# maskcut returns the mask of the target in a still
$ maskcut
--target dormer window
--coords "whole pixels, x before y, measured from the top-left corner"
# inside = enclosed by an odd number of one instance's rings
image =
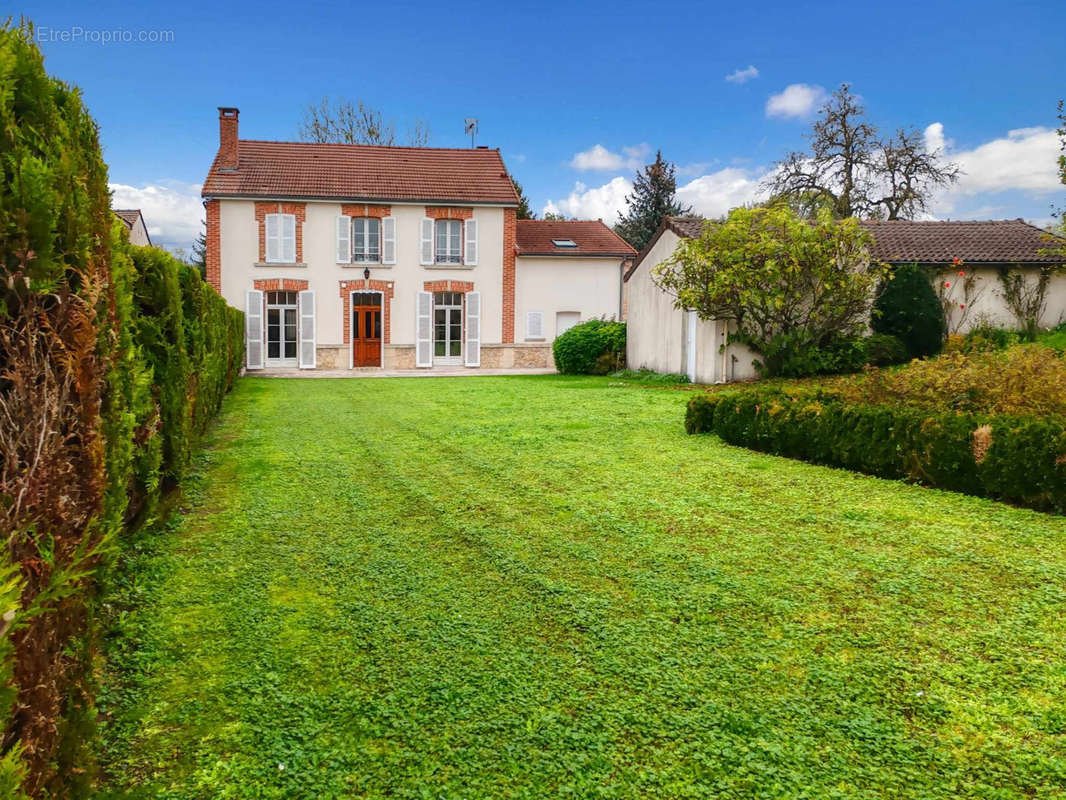
[[[376,263],[380,261],[381,243],[380,219],[371,217],[352,219],[352,260],[357,263]]]

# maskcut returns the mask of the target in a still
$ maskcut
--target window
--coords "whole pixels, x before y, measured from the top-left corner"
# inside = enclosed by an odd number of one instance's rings
[[[580,316],[579,312],[557,312],[556,337],[578,324],[580,320]]]
[[[543,312],[539,311],[528,311],[526,318],[527,322],[526,327],[526,339],[544,339]]]
[[[297,297],[298,293],[294,291],[269,291],[267,294],[267,305],[279,305],[293,306],[297,305]]]
[[[437,292],[433,294],[434,305],[433,336],[434,358],[457,359],[462,356],[462,316],[463,294],[455,292]]]
[[[567,238],[568,239],[552,239],[552,242],[555,247],[564,248],[576,248],[577,246],[576,242],[571,239]]]
[[[462,263],[462,222],[458,220],[435,220],[435,262],[439,264],[457,264]]]
[[[380,258],[381,233],[380,229],[381,223],[378,218],[353,218],[352,223],[353,261],[360,263],[378,262]]]
[[[267,214],[265,218],[266,261],[270,263],[296,263],[295,236],[296,217],[291,214]]]

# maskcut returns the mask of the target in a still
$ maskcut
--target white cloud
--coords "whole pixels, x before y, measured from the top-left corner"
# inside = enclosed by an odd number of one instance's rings
[[[757,172],[733,167],[728,167],[697,178],[677,189],[677,198],[682,204],[692,206],[693,212],[709,218],[725,215],[731,209],[760,198],[760,183],[766,177]]]
[[[723,215],[733,208],[756,199],[760,196],[759,186],[765,176],[758,171],[729,167],[696,178],[678,188],[677,197],[682,204],[691,206],[695,213],[710,217]],[[543,213],[559,213],[579,219],[601,218],[610,225],[626,207],[625,198],[632,190],[632,182],[620,176],[601,186],[590,188],[579,181],[566,199],[548,202],[543,209]]]
[[[619,214],[625,207],[625,197],[632,189],[632,183],[627,179],[620,176],[599,187],[591,188],[578,181],[567,198],[556,201],[549,200],[542,213],[555,213],[579,219],[602,219],[609,224],[614,224]]]
[[[140,208],[153,244],[169,249],[179,247],[189,250],[200,233],[204,212],[200,196],[201,184],[187,184],[175,181],[165,181],[158,184],[148,184],[140,187],[114,183],[109,185],[112,192],[112,204],[114,208],[131,209]]]
[[[754,65],[750,65],[744,69],[737,69],[732,73],[725,76],[725,81],[733,83],[742,84],[759,76],[759,71]]]
[[[801,118],[810,116],[816,108],[824,102],[827,94],[822,86],[798,83],[787,86],[781,93],[771,95],[767,101],[765,111],[767,117]]]
[[[637,170],[644,165],[645,158],[651,150],[645,142],[637,146],[623,147],[621,154],[610,151],[602,145],[598,144],[587,150],[576,153],[570,162],[570,166],[576,169],[584,171],[600,170],[605,171],[625,169]]]

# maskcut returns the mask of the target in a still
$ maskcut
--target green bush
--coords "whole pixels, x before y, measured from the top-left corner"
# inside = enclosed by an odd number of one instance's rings
[[[686,411],[685,426],[688,433],[713,432],[730,444],[827,465],[837,466],[887,478],[908,480],[936,487],[1006,500],[1039,509],[1066,513],[1066,427],[1061,419],[943,412],[908,406],[846,403],[830,393],[818,390],[786,392],[778,389],[745,389],[692,398]]]
[[[574,326],[556,338],[553,344],[553,354],[556,367],[561,374],[596,374],[605,375],[624,367],[626,340],[626,323],[593,319]]]
[[[898,265],[880,287],[874,305],[872,328],[876,333],[893,335],[899,338],[906,347],[910,358],[920,358],[930,356],[940,352],[945,337],[946,327],[943,307],[930,282],[929,277],[921,267],[913,265]]]
[[[867,360],[868,364],[874,366],[886,366],[903,363],[908,360],[908,352],[905,344],[896,336],[888,334],[875,333],[865,338]]]

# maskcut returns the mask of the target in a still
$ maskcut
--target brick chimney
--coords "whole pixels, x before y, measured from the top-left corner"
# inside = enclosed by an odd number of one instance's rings
[[[231,107],[219,107],[219,126],[220,132],[219,155],[219,169],[224,170],[236,170],[238,166],[238,125],[239,109]]]

